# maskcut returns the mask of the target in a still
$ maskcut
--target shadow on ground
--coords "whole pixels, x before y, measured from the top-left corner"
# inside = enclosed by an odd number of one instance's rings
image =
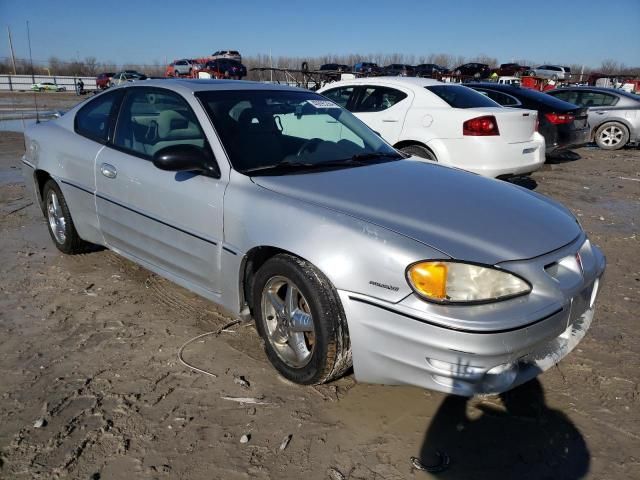
[[[502,406],[491,397],[477,401],[455,396],[446,397],[432,421],[426,433],[420,453],[419,461],[424,465],[436,466],[447,456],[451,463],[436,476],[445,479],[481,479],[485,478],[531,480],[558,479],[575,480],[584,478],[589,470],[590,454],[583,436],[566,415],[545,405],[543,387],[538,380],[534,380],[500,396]]]
[[[513,177],[507,180],[514,184],[525,188],[531,190],[535,190],[538,185],[536,180],[529,176],[520,176],[516,177]]]
[[[579,154],[571,150],[560,150],[549,153],[546,157],[546,163],[551,164],[557,164],[571,162],[576,161],[582,158]]]

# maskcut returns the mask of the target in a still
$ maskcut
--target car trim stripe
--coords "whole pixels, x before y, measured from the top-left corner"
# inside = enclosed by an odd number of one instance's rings
[[[236,255],[238,254],[234,251],[230,249],[223,245],[222,248],[224,250],[232,254],[232,255]]]
[[[539,319],[524,325],[515,327],[497,330],[479,330],[459,328],[444,325],[402,312],[397,310],[359,297],[349,296],[348,298],[351,300],[369,305],[409,318],[413,320],[433,326],[462,333],[479,334],[494,334],[505,333],[523,329],[540,323],[556,315],[564,310],[564,308],[560,308],[545,316]]]
[[[106,201],[156,222],[178,231],[213,245],[218,245],[217,242],[203,237],[197,234],[188,231],[142,212],[115,201],[103,195],[98,194],[78,185],[72,183],[62,179],[60,182],[76,188],[89,194],[94,195],[98,198]]]
[[[66,180],[61,179],[60,182],[67,185],[74,187],[91,195],[95,195],[95,192],[92,191],[86,188]]]

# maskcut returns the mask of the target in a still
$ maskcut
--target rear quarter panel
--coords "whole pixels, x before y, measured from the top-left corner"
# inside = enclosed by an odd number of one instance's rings
[[[89,242],[102,244],[102,236],[99,229],[95,208],[95,203],[91,193],[95,191],[95,180],[94,163],[95,157],[103,146],[98,143],[76,134],[69,126],[72,122],[72,118],[65,116],[73,114],[68,113],[61,118],[33,125],[25,133],[29,141],[28,149],[34,151],[30,158],[35,170],[45,172],[54,179],[62,191],[74,222],[75,227],[80,237]]]

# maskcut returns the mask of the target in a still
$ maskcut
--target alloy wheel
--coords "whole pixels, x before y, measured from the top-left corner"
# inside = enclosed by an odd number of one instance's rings
[[[315,343],[315,332],[313,320],[308,302],[298,287],[289,279],[283,276],[274,276],[266,283],[262,293],[261,301],[262,317],[264,321],[267,339],[281,360],[291,367],[296,368],[301,368],[308,364],[313,354]]]
[[[622,140],[624,133],[621,128],[615,125],[611,125],[603,130],[600,134],[600,142],[604,145],[611,147],[618,145]]]
[[[47,215],[50,228],[56,240],[60,244],[64,244],[67,237],[67,226],[63,211],[58,198],[55,192],[52,189],[47,196]]]

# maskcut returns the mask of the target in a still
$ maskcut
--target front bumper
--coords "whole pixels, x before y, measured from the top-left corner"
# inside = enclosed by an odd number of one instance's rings
[[[490,330],[461,327],[459,320],[437,314],[439,306],[430,304],[422,315],[415,309],[416,301],[413,295],[400,302],[393,304],[349,292],[338,291],[346,313],[351,339],[355,376],[358,381],[391,385],[406,384],[464,396],[485,393],[497,393],[508,390],[531,379],[559,362],[582,340],[593,320],[594,306],[605,264],[604,257],[597,248],[591,247],[594,251],[593,263],[583,274],[583,281],[568,288],[561,296],[565,301],[541,309],[536,305],[537,312],[547,312],[521,325],[492,326]],[[510,308],[527,309],[527,301],[514,299],[499,303],[505,304],[495,309],[495,317],[503,316]],[[456,310],[449,307],[446,311],[447,316]]]

